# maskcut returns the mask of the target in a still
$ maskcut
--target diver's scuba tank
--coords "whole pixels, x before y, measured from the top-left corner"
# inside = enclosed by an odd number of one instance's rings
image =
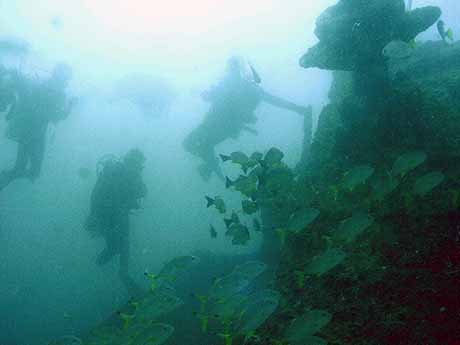
[[[96,166],[96,173],[98,177],[99,177],[106,167],[111,166],[112,166],[117,163],[121,163],[121,159],[116,156],[112,154],[108,154],[103,156],[97,161]]]

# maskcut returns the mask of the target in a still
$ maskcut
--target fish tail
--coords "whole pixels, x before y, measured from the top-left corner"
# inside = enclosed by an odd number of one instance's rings
[[[215,200],[207,196],[205,196],[207,203],[207,208],[211,207],[213,204],[214,206]]]
[[[222,161],[225,162],[231,160],[231,157],[226,155],[221,154],[219,155]]]
[[[230,219],[224,219],[226,218],[223,219],[226,227],[228,229],[230,225],[231,225],[233,221]]]
[[[226,175],[225,181],[225,185],[227,189],[231,187],[233,184],[233,183]]]

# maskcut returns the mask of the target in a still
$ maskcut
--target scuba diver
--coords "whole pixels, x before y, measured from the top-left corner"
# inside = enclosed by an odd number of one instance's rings
[[[2,87],[7,96],[3,96],[4,101],[0,108],[9,107],[6,117],[8,124],[6,136],[10,139],[18,143],[16,162],[13,169],[2,172],[0,176],[0,191],[17,178],[29,178],[32,182],[40,176],[41,169],[45,151],[46,135],[49,123],[56,123],[66,118],[72,109],[75,100],[67,100],[65,91],[72,74],[71,68],[64,64],[57,64],[53,70],[50,78],[42,84],[15,73],[10,73],[2,83]]]
[[[214,172],[220,179],[225,180],[214,151],[215,146],[229,138],[237,139],[243,130],[256,134],[257,133],[250,125],[256,123],[257,119],[254,113],[260,103],[265,102],[279,108],[285,109],[308,116],[308,108],[302,107],[267,93],[260,87],[261,79],[251,64],[248,64],[249,77],[245,77],[245,65],[240,57],[231,57],[227,63],[226,75],[220,83],[210,90],[202,93],[202,99],[211,104],[210,109],[206,115],[204,121],[187,136],[183,142],[183,146],[186,151],[202,159],[203,163],[199,168],[199,173],[206,182]]]
[[[140,200],[146,196],[148,190],[142,179],[142,172],[145,160],[144,154],[138,149],[132,149],[120,161],[112,157],[100,161],[98,178],[91,195],[90,212],[85,224],[85,229],[95,236],[103,236],[106,242],[106,247],[98,256],[96,262],[99,266],[109,262],[114,256],[119,255],[120,259],[119,275],[121,280],[131,295],[137,296],[143,292],[128,275],[130,254],[129,229],[129,216],[131,211],[140,209]]]

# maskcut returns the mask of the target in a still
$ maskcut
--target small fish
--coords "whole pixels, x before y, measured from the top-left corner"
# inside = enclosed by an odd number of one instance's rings
[[[235,164],[241,165],[240,166],[244,173],[247,173],[248,170],[255,165],[255,162],[250,160],[250,158],[245,154],[242,152],[238,151],[232,153],[228,156],[229,155],[223,155],[221,154],[220,156],[223,162],[229,161],[230,160]]]
[[[215,239],[216,237],[217,239],[218,234],[216,230],[213,225],[210,225],[210,234],[211,238]]]
[[[135,315],[125,314],[119,311],[117,313],[122,321],[123,321],[123,329],[127,329],[129,326],[131,322],[135,317]]]
[[[154,274],[150,273],[146,271],[145,270],[144,274],[150,281],[151,282],[151,286],[150,287],[151,291],[154,291],[157,287],[157,282],[158,276]]]
[[[250,159],[255,161],[260,162],[263,158],[263,154],[261,152],[257,152],[257,151],[252,154],[251,153]]]
[[[346,253],[339,249],[328,249],[320,255],[314,257],[311,261],[307,266],[305,270],[306,274],[317,276],[321,276],[343,262],[346,257]]]
[[[447,43],[447,40],[450,40],[452,43],[453,41],[453,33],[452,29],[449,28],[448,30],[445,29],[445,25],[444,21],[440,20],[437,23],[437,29],[439,34],[444,42]]]
[[[284,157],[284,155],[282,151],[274,147],[272,147],[266,154],[263,160],[264,165],[267,167],[271,167],[276,165],[280,163]]]
[[[422,151],[410,151],[398,157],[394,163],[391,172],[392,176],[400,176],[404,177],[407,173],[416,168],[427,160],[427,155]]]
[[[357,211],[351,217],[344,220],[340,225],[338,229],[334,232],[332,237],[335,241],[339,242],[350,243],[354,241],[357,237],[374,223],[374,219],[366,212],[361,211]]]
[[[229,218],[225,218],[223,219],[226,227],[228,230],[232,224],[239,224],[240,222],[240,220],[237,214],[233,211],[231,217]]]
[[[231,160],[233,163],[243,165],[249,160],[249,157],[245,154],[243,152],[237,151],[238,152],[234,152],[229,155],[225,155],[221,154],[219,155],[221,158],[223,162],[225,162]]]
[[[181,299],[174,295],[172,295],[168,292],[164,292],[157,290],[153,293],[150,293],[141,301],[140,306],[136,312],[137,323],[145,321],[151,321],[157,319],[163,315],[167,314],[183,305],[184,302]]]
[[[374,173],[375,169],[368,165],[362,165],[356,167],[349,171],[344,174],[343,183],[344,187],[351,191],[359,185],[364,184],[373,173]]]
[[[255,192],[257,191],[257,187],[258,179],[257,175],[251,174],[247,175],[249,176],[241,175],[234,181],[230,180],[227,176],[226,179],[226,188],[228,188],[232,187],[236,190],[240,192],[244,195],[248,197],[252,197]]]
[[[160,323],[151,323],[147,326],[146,326],[131,339],[130,339],[129,343],[138,344],[161,345],[172,335],[174,331],[174,327],[168,324]]]
[[[247,227],[245,225],[241,224],[234,224],[230,229],[231,234],[233,237],[232,244],[237,245],[243,245],[247,243],[249,241],[250,237],[249,231]]]
[[[209,297],[210,295],[210,301],[216,302],[220,304],[226,303],[230,297],[235,297],[239,293],[240,293],[250,285],[250,281],[243,276],[239,275],[229,274],[222,277],[215,279],[211,287]]]
[[[196,256],[192,255],[186,255],[182,256],[179,256],[174,258],[165,264],[161,271],[160,272],[159,276],[164,277],[170,276],[174,276],[177,272],[177,271],[184,270],[188,269],[190,267],[194,264],[200,262],[200,258]]]
[[[268,297],[263,298],[252,301],[246,307],[246,312],[242,315],[241,322],[241,327],[238,332],[246,335],[256,330],[260,326],[274,313],[277,308],[279,304],[279,297],[268,296]]]
[[[221,197],[216,196],[214,199],[210,197],[206,196],[205,196],[207,203],[207,208],[212,207],[210,206],[215,206],[218,211],[222,214],[224,214],[226,211],[226,207],[225,203]]]
[[[305,228],[316,220],[320,213],[320,211],[316,209],[312,208],[307,208],[292,214],[289,220],[287,227],[288,230],[294,232],[298,233],[305,229]]]
[[[417,179],[416,181],[413,189],[415,194],[422,196],[426,195],[427,194],[444,181],[445,177],[441,172],[431,172]]]
[[[256,213],[259,209],[258,204],[255,202],[248,200],[243,200],[242,203],[242,208],[244,212],[245,213],[249,215]]]

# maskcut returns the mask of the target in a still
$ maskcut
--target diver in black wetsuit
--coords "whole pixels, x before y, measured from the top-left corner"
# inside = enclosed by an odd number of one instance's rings
[[[129,275],[130,244],[129,240],[130,236],[129,216],[132,211],[140,208],[140,200],[146,196],[148,190],[142,179],[142,172],[145,160],[143,153],[136,148],[128,152],[121,161],[110,159],[104,162],[91,196],[90,214],[85,223],[85,228],[93,234],[103,236],[106,242],[106,247],[98,256],[96,262],[99,266],[107,263],[116,255],[120,255],[120,266],[119,273],[122,281],[131,295],[139,295],[141,292]]]
[[[254,112],[262,101],[263,102],[304,115],[309,113],[308,108],[302,107],[265,92],[260,86],[261,79],[252,66],[250,66],[252,77],[247,79],[243,75],[243,64],[240,59],[233,57],[228,60],[226,75],[220,83],[209,91],[203,93],[202,97],[205,101],[209,102],[211,106],[203,122],[189,134],[183,142],[183,146],[186,151],[202,159],[203,163],[199,168],[200,175],[207,181],[213,172],[224,181],[224,178],[214,151],[216,145],[230,138],[238,138],[242,130],[256,132],[249,126],[257,121]]]
[[[16,179],[21,178],[28,178],[33,181],[40,176],[45,150],[46,135],[49,124],[58,122],[66,118],[72,109],[73,101],[68,101],[65,92],[72,73],[70,67],[59,63],[53,70],[51,78],[44,83],[40,83],[26,78],[16,73],[6,76],[7,81],[3,81],[2,90],[3,88],[0,110],[4,110],[9,106],[10,108],[6,116],[8,124],[6,137],[18,143],[16,162],[13,169],[2,172],[0,176],[0,190]]]

